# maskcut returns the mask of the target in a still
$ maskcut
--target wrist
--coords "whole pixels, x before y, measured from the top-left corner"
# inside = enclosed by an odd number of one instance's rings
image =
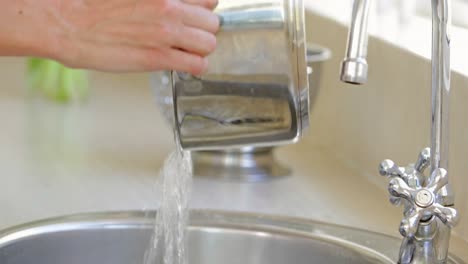
[[[55,24],[50,8],[46,6],[48,1],[10,1],[0,0],[0,4],[3,6],[0,12],[0,56],[30,56],[56,59],[57,55],[59,39],[58,28]]]

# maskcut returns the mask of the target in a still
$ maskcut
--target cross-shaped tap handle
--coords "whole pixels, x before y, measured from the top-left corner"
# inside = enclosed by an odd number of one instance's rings
[[[448,184],[448,180],[447,171],[442,168],[434,170],[426,187],[421,188],[419,187],[412,188],[402,179],[398,177],[392,177],[388,189],[391,196],[400,198],[406,200],[411,208],[405,216],[400,225],[400,233],[406,237],[414,237],[418,229],[420,221],[430,219],[434,216],[439,218],[443,223],[450,227],[455,226],[458,220],[458,215],[456,210],[452,208],[444,206],[437,201],[437,192],[443,187]]]
[[[398,166],[391,160],[385,160],[380,164],[379,171],[381,175],[390,178],[394,177],[398,177],[402,179],[411,187],[421,187],[423,183],[424,179],[423,173],[425,169],[429,166],[430,162],[430,148],[426,148],[421,151],[415,164],[411,164],[406,167],[402,167]],[[400,205],[402,200],[398,197],[390,196],[390,202],[395,205]]]

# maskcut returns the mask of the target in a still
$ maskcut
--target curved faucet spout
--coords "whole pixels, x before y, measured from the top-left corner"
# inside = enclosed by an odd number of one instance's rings
[[[367,76],[368,68],[367,61],[368,25],[368,16],[370,8],[371,0],[354,0],[351,22],[349,30],[347,47],[346,50],[346,58],[342,61],[340,79],[344,82],[354,84],[365,84],[367,81]]]

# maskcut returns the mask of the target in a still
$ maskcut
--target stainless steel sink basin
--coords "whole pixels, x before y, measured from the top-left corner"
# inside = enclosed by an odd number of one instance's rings
[[[399,239],[365,231],[335,226],[311,221],[278,217],[209,211],[194,211],[191,215],[191,224],[189,230],[189,264],[268,264],[355,263],[394,263],[400,243]],[[142,264],[145,251],[151,237],[155,213],[133,212],[90,214],[65,217],[42,221],[7,230],[0,234],[0,264]]]

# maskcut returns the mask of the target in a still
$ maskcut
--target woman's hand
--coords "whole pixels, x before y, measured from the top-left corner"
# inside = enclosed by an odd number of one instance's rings
[[[68,66],[78,68],[86,68],[114,72],[137,71],[175,70],[188,72],[197,75],[205,71],[207,67],[206,56],[216,48],[215,34],[220,26],[218,18],[211,10],[216,6],[216,0],[55,0],[0,0],[5,2],[3,6],[16,1],[14,10],[9,9],[10,24],[14,25],[16,20],[21,21],[19,30],[23,33],[23,39],[19,36],[14,39],[18,46],[24,46],[22,50],[30,48],[32,55],[27,52],[15,52],[21,55],[50,57],[57,60]],[[0,17],[0,51],[2,47],[2,26]],[[36,37],[31,39],[24,34],[31,34]],[[38,44],[30,43],[20,43],[35,40]]]

